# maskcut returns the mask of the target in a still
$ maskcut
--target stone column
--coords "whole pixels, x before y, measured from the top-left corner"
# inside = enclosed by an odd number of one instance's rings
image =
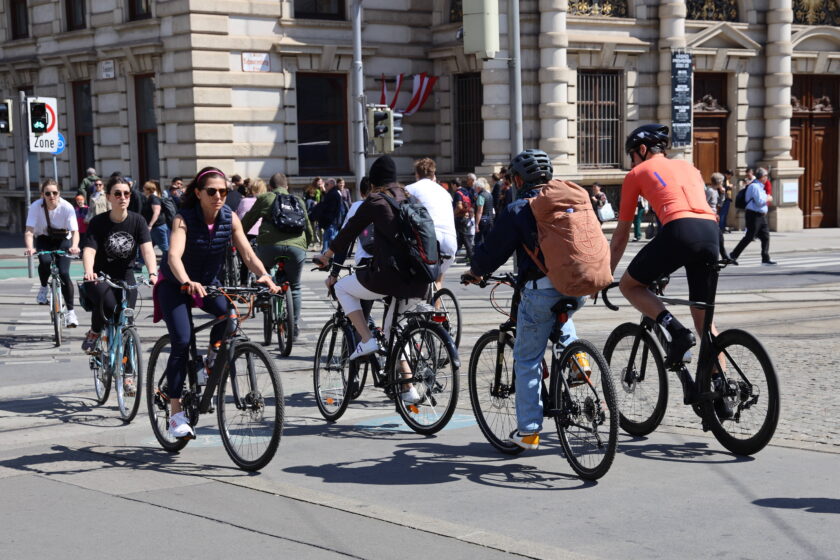
[[[764,111],[765,131],[763,146],[765,158],[758,165],[770,169],[774,198],[769,220],[771,229],[779,232],[802,229],[803,215],[796,200],[784,200],[784,186],[798,185],[798,179],[803,171],[791,157],[792,140],[790,134],[790,124],[793,113],[791,103],[791,88],[793,81],[791,70],[793,48],[791,41],[793,12],[790,0],[769,0],[766,15],[767,26],[765,88],[766,95]]]
[[[540,32],[539,36],[540,60],[538,79],[540,86],[540,102],[538,114],[540,121],[540,135],[539,148],[548,153],[554,163],[556,175],[567,174],[576,170],[576,131],[570,127],[577,108],[575,100],[569,98],[569,84],[574,82],[574,73],[569,68],[567,62],[568,37],[566,28],[568,5],[568,0],[539,0],[540,18]]]
[[[659,7],[659,70],[657,77],[659,103],[656,114],[658,122],[671,126],[671,86],[671,56],[672,50],[686,48],[685,25],[687,10],[685,0],[662,0]],[[673,148],[668,152],[673,157],[691,159],[691,146],[677,148]]]

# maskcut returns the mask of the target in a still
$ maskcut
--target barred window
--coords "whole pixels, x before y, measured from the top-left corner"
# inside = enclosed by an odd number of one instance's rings
[[[738,21],[738,9],[736,0],[687,0],[687,19],[715,21]]]
[[[621,135],[622,111],[623,103],[621,97],[620,72],[594,71],[578,71],[578,152],[579,168],[621,168],[622,157],[621,148],[622,142]]]
[[[453,114],[453,131],[454,171],[473,171],[476,167],[481,165],[483,157],[482,146],[484,137],[481,110],[483,103],[483,91],[480,72],[455,75],[455,104]]]

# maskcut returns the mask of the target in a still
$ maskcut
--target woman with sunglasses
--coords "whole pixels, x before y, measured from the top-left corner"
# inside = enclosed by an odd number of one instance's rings
[[[85,294],[93,309],[90,329],[82,346],[82,351],[89,352],[93,350],[104,326],[105,318],[110,318],[121,299],[113,288],[103,282],[94,282],[102,272],[116,280],[121,280],[132,285],[136,283],[132,267],[138,247],[149,271],[150,279],[157,280],[157,265],[147,224],[143,217],[128,210],[132,191],[123,176],[113,176],[108,181],[105,191],[111,210],[93,217],[88,228],[88,235],[83,248],[84,288]],[[134,307],[137,296],[136,290],[130,290],[127,295],[129,307]]]
[[[41,198],[31,205],[28,213],[24,237],[25,247],[25,255],[30,256],[39,251],[51,251],[62,250],[74,255],[79,253],[79,237],[78,224],[74,207],[67,201],[60,197],[60,189],[55,179],[49,178],[41,184]],[[78,323],[73,304],[74,291],[69,273],[70,259],[66,255],[58,257],[58,261],[63,295],[67,309],[66,321],[68,327],[76,327]],[[41,286],[36,298],[37,304],[48,305],[47,292],[47,283],[49,279],[51,259],[51,255],[39,255],[38,270]]]
[[[191,307],[196,306],[216,317],[225,315],[228,309],[227,300],[222,296],[208,297],[204,286],[218,285],[227,245],[231,239],[247,267],[258,276],[257,282],[266,285],[276,294],[278,289],[249,244],[239,219],[225,203],[228,192],[228,182],[223,172],[213,167],[205,167],[192,180],[182,198],[182,205],[173,222],[168,259],[162,264],[160,277],[155,287],[155,321],[159,320],[159,310],[167,326],[170,338],[170,356],[166,367],[167,391],[171,407],[169,426],[170,436],[175,438],[194,437],[194,432],[183,412],[180,401],[186,377],[186,362],[188,345],[191,337]],[[207,371],[211,371],[215,357],[215,343],[221,342],[227,326],[224,321],[212,327],[206,362]]]

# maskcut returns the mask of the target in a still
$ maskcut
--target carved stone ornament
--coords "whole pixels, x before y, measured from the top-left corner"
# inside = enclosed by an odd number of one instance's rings
[[[816,100],[812,109],[813,112],[833,112],[834,110],[832,106],[831,101],[829,97],[824,95]]]
[[[719,101],[710,94],[705,94],[699,101],[695,102],[693,108],[695,112],[728,112],[727,108],[719,103]]]
[[[794,23],[808,25],[821,25],[840,26],[840,0],[793,0]]]
[[[791,104],[794,111],[799,112],[808,111],[808,109],[802,105],[798,97],[794,96],[791,96]]]
[[[737,0],[687,0],[686,4],[687,10],[687,19],[694,20],[721,21],[738,22],[738,15]]]
[[[568,7],[568,15],[594,16],[627,17],[627,0],[569,0]]]

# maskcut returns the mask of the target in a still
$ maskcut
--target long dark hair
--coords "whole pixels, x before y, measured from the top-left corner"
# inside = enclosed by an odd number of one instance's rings
[[[208,180],[212,178],[221,178],[227,180],[225,174],[217,168],[209,166],[199,171],[188,185],[184,194],[181,199],[181,206],[187,208],[192,208],[198,204],[198,200],[196,191],[204,188]]]
[[[130,188],[131,190],[131,186],[127,180],[122,175],[118,174],[112,174],[107,183],[106,188],[106,194],[110,195],[112,190],[113,186],[117,184],[124,184]]]

